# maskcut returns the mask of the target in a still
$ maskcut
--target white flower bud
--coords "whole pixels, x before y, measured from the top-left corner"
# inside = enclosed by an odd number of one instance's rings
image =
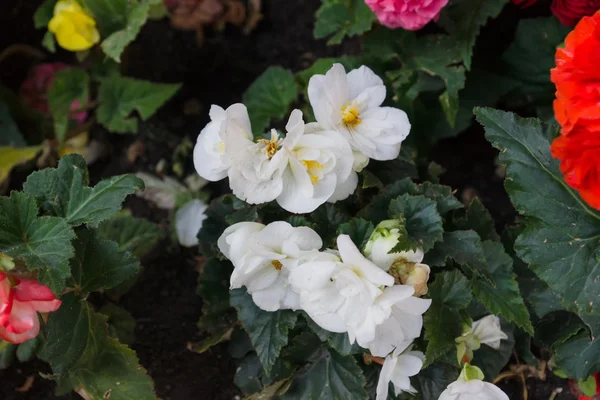
[[[424,254],[421,249],[405,251],[393,253],[389,253],[398,243],[402,239],[400,230],[402,227],[399,220],[387,220],[379,223],[364,248],[364,253],[368,258],[385,271],[389,270],[390,266],[395,262],[401,260],[414,263],[419,263],[423,260]]]

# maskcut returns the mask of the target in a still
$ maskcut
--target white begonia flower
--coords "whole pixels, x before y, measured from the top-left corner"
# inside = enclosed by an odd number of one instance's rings
[[[319,249],[322,245],[322,240],[316,232],[307,227],[293,227],[288,222],[278,221],[262,227],[257,224],[240,223],[228,228],[218,240],[218,244],[221,252],[230,258],[235,268],[230,279],[231,289],[245,286],[257,306],[266,311],[273,311],[290,308],[296,310],[299,306],[299,300],[298,295],[291,286],[288,281],[290,270],[297,266],[301,257],[305,254]]]
[[[474,322],[469,333],[474,335],[478,339],[480,344],[485,344],[496,350],[500,349],[501,340],[505,340],[509,337],[502,331],[499,317],[493,315],[489,315]]]
[[[398,243],[401,238],[400,230],[401,226],[399,220],[386,220],[379,223],[371,235],[364,249],[364,253],[368,258],[385,271],[388,271],[394,262],[398,260],[403,260],[414,263],[422,263],[424,256],[422,249],[404,251],[395,253],[389,253]]]
[[[371,70],[365,66],[353,70],[346,74],[344,67],[340,64],[336,64],[324,75],[313,75],[309,81],[308,90],[309,99],[317,121],[324,129],[337,131],[343,134],[350,143],[353,149],[358,150],[367,157],[377,160],[391,160],[398,157],[402,141],[407,137],[410,131],[410,123],[405,112],[396,108],[386,107],[380,107],[386,96],[386,89],[382,80]],[[360,165],[365,161],[357,160],[355,167]]]
[[[226,120],[232,120],[240,127],[247,140],[252,140],[251,126],[247,110],[245,105],[238,103],[232,105],[225,110],[217,105],[212,105],[209,113],[211,120],[200,133],[194,148],[193,158],[195,168],[199,175],[205,179],[211,181],[218,181],[226,177],[230,166],[230,160],[226,149],[224,128]]]
[[[202,226],[203,222],[207,217],[204,213],[208,207],[205,203],[198,199],[193,199],[182,206],[175,214],[175,228],[177,237],[180,244],[185,247],[192,247],[198,245],[198,240],[197,236]]]
[[[422,368],[425,357],[423,353],[419,351],[413,351],[409,348],[406,350],[398,347],[394,352],[386,357],[382,368],[379,377],[376,390],[376,400],[387,400],[389,387],[389,382],[392,382],[395,390],[395,394],[398,395],[403,392],[414,393],[418,392],[411,384],[409,378],[418,374]]]
[[[339,259],[335,254],[323,253],[314,256],[313,260],[308,260],[294,268],[290,275],[290,282],[300,293],[300,305],[316,323],[325,329],[334,332],[345,332],[350,327],[358,326],[367,316],[368,309],[376,298],[383,293],[382,286],[392,286],[394,282],[393,277],[383,271],[363,256],[348,235],[340,235],[337,240]]]
[[[336,132],[322,131],[316,123],[305,126],[301,111],[295,110],[291,113],[286,129],[287,133],[285,139],[280,139],[277,131],[272,130],[270,140],[262,139],[255,143],[250,143],[239,140],[238,127],[228,122],[232,129],[231,140],[238,142],[227,146],[232,148],[231,158],[232,166],[229,172],[231,188],[236,196],[252,204],[261,203],[276,200],[281,207],[293,213],[306,213],[314,211],[318,206],[328,201],[336,201],[346,198],[355,190],[358,180],[357,175],[352,169],[354,159],[349,145],[342,135]]]
[[[465,364],[458,380],[450,384],[439,397],[439,400],[509,400],[509,397],[500,389],[491,383],[483,381],[484,376],[480,369],[469,364]]]

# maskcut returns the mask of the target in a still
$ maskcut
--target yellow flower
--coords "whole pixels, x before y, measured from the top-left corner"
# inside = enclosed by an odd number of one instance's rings
[[[95,20],[83,10],[76,0],[59,0],[54,9],[54,15],[48,26],[49,31],[55,34],[58,44],[66,50],[75,51],[80,51],[88,49],[100,41],[100,36],[96,26]]]

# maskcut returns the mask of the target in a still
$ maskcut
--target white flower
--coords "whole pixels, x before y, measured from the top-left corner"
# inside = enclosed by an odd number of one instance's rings
[[[205,212],[208,207],[205,203],[197,199],[193,199],[185,204],[176,212],[175,219],[175,228],[178,240],[181,245],[185,247],[190,247],[198,245],[197,235],[202,226],[203,222],[206,218]]]
[[[278,221],[262,227],[257,224],[241,223],[228,228],[218,240],[219,249],[234,263],[234,270],[230,279],[231,288],[239,288],[245,285],[248,292],[252,297],[257,306],[266,311],[272,311],[289,308],[298,309],[298,296],[288,282],[289,271],[297,266],[302,255],[319,249],[322,245],[322,241],[318,234],[308,227],[293,227],[286,222]]]
[[[280,139],[277,131],[272,130],[270,140],[262,139],[255,143],[241,142],[237,126],[232,126],[233,131],[231,136],[227,128],[227,143],[234,141],[228,148],[232,148],[231,158],[232,164],[229,174],[232,191],[238,197],[253,204],[276,200],[280,206],[288,211],[296,213],[305,213],[313,211],[320,205],[329,200],[336,201],[348,197],[354,190],[358,181],[356,173],[352,172],[353,156],[350,147],[345,139],[338,132],[325,132],[313,123],[305,127],[301,111],[295,110],[291,113],[286,129],[287,133],[285,139]]]
[[[324,75],[313,75],[309,81],[308,94],[317,122],[325,129],[338,131],[344,135],[354,149],[359,151],[369,158],[380,160],[390,160],[398,157],[402,141],[407,137],[410,131],[410,124],[404,111],[389,107],[380,107],[386,96],[386,89],[381,79],[368,68],[364,66],[351,71],[347,75],[342,64],[336,64]]]
[[[480,369],[466,363],[458,380],[450,384],[439,397],[439,400],[509,400],[509,397],[500,389],[491,383],[483,381],[484,376]]]
[[[500,349],[501,340],[505,340],[509,338],[501,329],[500,319],[494,315],[489,315],[479,320],[474,322],[469,333],[473,334],[478,339],[480,344],[485,344],[496,350]]]
[[[402,352],[405,349],[396,349],[393,354],[388,355],[385,359],[383,366],[380,372],[379,378],[376,390],[377,395],[376,400],[387,400],[388,396],[389,382],[393,383],[396,396],[403,392],[416,393],[416,389],[411,385],[409,377],[417,375],[422,368],[425,357],[423,353],[419,351],[413,351],[409,350]]]
[[[364,249],[365,255],[372,261],[381,268],[387,271],[394,262],[398,260],[403,260],[414,263],[420,263],[424,257],[424,253],[420,248],[415,251],[410,250],[396,253],[389,253],[398,243],[401,238],[400,230],[401,226],[399,220],[386,220],[379,223],[371,235]]]
[[[394,282],[393,277],[383,271],[363,256],[348,235],[340,235],[337,240],[339,259],[335,254],[327,253],[321,253],[293,269],[290,275],[290,283],[300,291],[300,305],[315,322],[325,329],[334,332],[345,332],[350,327],[358,326],[367,317],[368,309],[376,298],[383,293],[381,286],[392,286]]]
[[[145,189],[136,193],[136,195],[144,199],[153,202],[158,208],[169,210],[175,208],[178,195],[186,192],[188,188],[176,180],[166,175],[163,179],[150,174],[142,172],[137,172],[136,176],[144,181]]]
[[[217,181],[226,177],[230,164],[229,156],[226,150],[224,127],[227,120],[230,120],[241,128],[241,132],[244,132],[245,138],[251,141],[252,137],[249,118],[246,107],[242,104],[237,103],[232,105],[225,110],[217,105],[212,105],[209,113],[211,120],[199,134],[194,150],[193,158],[196,170],[200,176],[209,181]]]
[[[385,301],[390,304],[389,308],[382,308],[381,313],[384,313],[385,318],[373,327],[368,325],[364,326],[359,337],[357,334],[357,340],[360,339],[359,344],[363,347],[369,349],[372,355],[380,357],[384,357],[399,348],[403,349],[416,338],[420,336],[423,324],[423,315],[431,305],[431,299],[423,299],[413,296],[413,287],[402,285],[396,285],[383,291],[385,296],[389,298]]]

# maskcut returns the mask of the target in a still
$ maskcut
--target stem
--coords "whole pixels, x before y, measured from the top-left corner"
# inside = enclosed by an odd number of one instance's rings
[[[45,58],[45,53],[31,46],[24,44],[15,44],[10,46],[4,50],[0,54],[0,63],[4,61],[13,55],[21,53],[32,58],[41,59]]]

